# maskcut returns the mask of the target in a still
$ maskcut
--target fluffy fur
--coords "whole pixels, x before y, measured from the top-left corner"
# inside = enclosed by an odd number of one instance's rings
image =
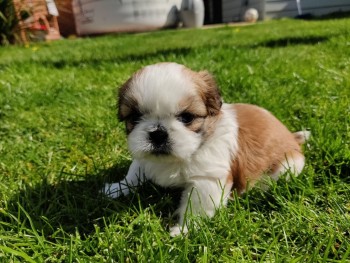
[[[269,112],[256,106],[245,104],[223,104],[216,84],[212,76],[207,71],[195,72],[177,63],[161,63],[145,67],[134,74],[119,90],[119,119],[125,122],[128,139],[128,147],[133,157],[133,161],[125,178],[122,182],[105,185],[105,192],[113,198],[129,193],[130,188],[138,185],[145,180],[151,180],[155,183],[165,187],[180,186],[184,189],[178,210],[179,223],[170,229],[170,234],[174,236],[187,231],[185,219],[186,208],[190,207],[193,214],[211,216],[215,215],[215,210],[226,203],[232,189],[236,189],[239,194],[260,181],[265,175],[277,180],[281,174],[290,171],[297,175],[303,170],[304,160],[300,145],[310,136],[308,132],[292,133]]]

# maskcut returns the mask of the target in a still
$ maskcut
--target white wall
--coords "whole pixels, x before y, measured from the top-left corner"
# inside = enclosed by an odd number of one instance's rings
[[[222,15],[224,23],[242,21],[244,13],[247,8],[256,8],[259,12],[259,19],[268,19],[286,17],[295,17],[298,15],[298,11],[296,3],[296,0],[227,0],[222,0]],[[343,11],[350,11],[350,0],[300,0],[302,12],[304,14],[310,14],[318,16],[329,14],[334,12]],[[248,6],[244,5],[248,2]]]
[[[178,11],[181,6],[182,0],[98,0],[73,0],[73,8],[75,19],[77,32],[79,35],[98,34],[114,32],[123,32],[151,30],[171,26],[175,26],[178,20]]]
[[[302,14],[310,14],[318,16],[329,14],[334,12],[343,11],[350,11],[350,0],[300,0],[301,7],[302,11]],[[265,18],[273,18],[290,17],[294,17],[298,15],[297,5],[296,4],[296,0],[265,0]]]

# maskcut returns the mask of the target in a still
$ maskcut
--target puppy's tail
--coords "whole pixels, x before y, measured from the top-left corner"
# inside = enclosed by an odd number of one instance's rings
[[[311,134],[311,132],[310,131],[302,130],[304,131],[300,131],[293,133],[294,137],[298,144],[302,145],[303,144],[310,138]]]

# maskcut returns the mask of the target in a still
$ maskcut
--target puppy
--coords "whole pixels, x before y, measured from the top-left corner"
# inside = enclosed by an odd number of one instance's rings
[[[119,90],[119,119],[125,123],[129,150],[134,158],[125,179],[118,183],[105,185],[105,193],[114,198],[128,194],[131,188],[148,179],[163,187],[180,187],[184,189],[178,210],[179,223],[170,229],[171,237],[187,231],[185,216],[188,208],[192,214],[212,217],[216,209],[226,204],[232,189],[241,194],[254,185],[266,175],[276,181],[282,173],[289,171],[297,175],[302,171],[304,164],[304,156],[300,148],[310,134],[305,131],[292,133],[267,110],[249,104],[227,104],[223,103],[216,83],[211,75],[205,71],[196,72],[176,63],[161,63],[148,66],[136,72]]]

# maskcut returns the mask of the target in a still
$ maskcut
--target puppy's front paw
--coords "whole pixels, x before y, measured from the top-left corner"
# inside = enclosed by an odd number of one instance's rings
[[[170,235],[171,237],[175,237],[181,234],[186,235],[188,233],[188,229],[187,226],[185,226],[183,227],[178,224],[176,224],[176,225],[170,228]]]
[[[122,188],[120,183],[114,183],[110,184],[106,183],[104,189],[102,189],[102,193],[103,193],[109,197],[112,198],[117,198],[123,194],[125,195],[129,192],[128,191],[125,187]]]

